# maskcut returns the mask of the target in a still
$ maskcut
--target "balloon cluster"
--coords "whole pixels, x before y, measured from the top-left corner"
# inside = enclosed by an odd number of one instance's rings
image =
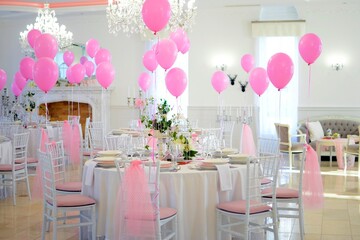
[[[249,74],[249,82],[251,87],[256,94],[260,96],[265,92],[268,87],[270,81],[279,91],[282,89],[289,83],[292,78],[294,71],[294,66],[291,58],[286,53],[275,53],[269,60],[267,64],[267,69],[259,67],[254,67],[255,60],[251,54],[245,54],[241,59],[241,65],[244,71]],[[315,62],[320,55],[322,50],[322,43],[320,39],[316,34],[308,33],[301,37],[298,47],[299,53],[305,62],[309,65]],[[225,73],[221,74],[218,70],[213,76],[211,82],[214,89],[220,94],[228,85],[228,80]]]
[[[33,80],[40,89],[46,93],[54,87],[59,77],[59,69],[57,63],[53,60],[58,51],[58,45],[56,39],[50,34],[46,33],[42,34],[38,29],[32,29],[27,36],[28,43],[33,48],[36,58],[24,57],[20,62],[20,66],[19,70],[15,75],[11,88],[14,95],[19,96],[26,85],[28,80]],[[89,56],[95,58],[95,62],[97,66],[96,75],[99,82],[105,89],[110,85],[114,78],[115,72],[110,62],[112,57],[107,49],[101,49],[97,41],[91,38],[86,44],[86,50]],[[80,63],[72,65],[74,61],[74,54],[70,51],[65,51],[63,55],[64,62],[68,67],[66,74],[68,81],[73,84],[79,84],[84,79],[85,75],[89,77],[93,75],[95,68],[95,64],[84,56],[80,59]]]

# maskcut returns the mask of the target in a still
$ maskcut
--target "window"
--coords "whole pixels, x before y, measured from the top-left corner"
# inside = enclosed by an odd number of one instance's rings
[[[262,67],[266,69],[268,61],[273,54],[280,52],[286,53],[292,59],[294,66],[294,75],[286,87],[279,92],[270,82],[269,87],[259,99],[258,106],[259,104],[260,132],[260,136],[276,136],[276,133],[274,125],[275,122],[288,123],[291,127],[291,134],[295,133],[297,127],[298,105],[298,37],[259,37],[257,42],[258,48],[257,57],[258,61],[258,66]]]

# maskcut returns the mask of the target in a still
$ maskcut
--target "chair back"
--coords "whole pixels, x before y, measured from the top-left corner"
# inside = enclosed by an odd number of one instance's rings
[[[61,183],[65,182],[66,178],[65,154],[64,152],[63,141],[61,140],[62,141],[47,143],[45,144],[47,157],[52,163],[51,167],[53,171],[54,177],[54,183]]]
[[[279,144],[279,139],[277,138],[269,138],[259,137],[257,141],[257,156],[277,155],[281,154],[280,153]]]
[[[55,189],[56,182],[55,178],[56,179],[54,167],[54,163],[51,159],[49,153],[39,151],[38,153],[39,159],[41,166],[42,172],[41,170],[42,178],[42,184],[43,194],[44,204],[46,203],[50,205],[51,206],[57,206],[56,195],[56,187]]]
[[[87,130],[89,130],[89,137],[90,147],[92,152],[96,150],[104,150],[104,129],[101,127],[91,127]]]
[[[271,196],[271,203],[274,208],[276,202],[275,191],[277,183],[277,179],[279,166],[279,155],[270,155],[266,156],[251,157],[247,161],[246,188],[246,196],[245,194],[246,202],[246,214],[250,216],[250,210],[254,208],[263,208],[264,211],[269,210],[269,202],[262,201],[263,198]],[[261,184],[264,179],[267,179],[271,181],[267,186],[267,191],[263,191],[263,185]]]
[[[15,171],[15,161],[16,163],[16,167],[23,166],[25,167],[25,171],[27,171],[27,154],[28,150],[29,132],[23,132],[25,133],[15,134],[14,133],[13,144],[13,159],[12,163],[13,171]]]
[[[132,136],[127,134],[123,134],[121,135],[107,135],[105,139],[106,147],[107,150],[120,150],[124,152],[126,152],[126,149],[128,145],[132,143]]]
[[[156,239],[160,239],[161,235],[160,228],[160,218],[159,195],[159,188],[160,166],[160,161],[152,162],[146,162],[142,161],[140,164],[141,168],[145,170],[146,176],[147,181],[150,194],[151,203],[153,207],[154,213],[153,211],[155,223],[155,231]],[[116,167],[119,174],[120,182],[120,186],[123,186],[125,179],[125,175],[129,169],[131,165],[132,160],[118,159],[120,160],[115,160]],[[127,200],[127,194],[129,194],[127,190],[131,188],[124,188],[118,189],[121,190],[121,204],[120,208],[128,205]],[[125,227],[125,224],[122,224],[121,227]],[[125,183],[126,187],[129,183]],[[121,232],[125,232],[124,228]]]
[[[290,127],[288,124],[274,123],[276,130],[277,136],[280,140],[280,150],[286,150],[284,151],[291,149],[291,140],[290,131]]]

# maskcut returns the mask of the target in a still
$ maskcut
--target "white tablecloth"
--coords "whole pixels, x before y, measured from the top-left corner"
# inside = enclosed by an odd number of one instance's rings
[[[0,141],[0,163],[3,164],[10,164],[12,160],[12,144],[10,140],[6,141]]]
[[[176,172],[161,172],[160,179],[160,206],[165,207],[172,207],[178,209],[178,240],[198,240],[216,240],[216,204],[220,201],[224,201],[234,199],[242,199],[245,192],[245,187],[241,186],[245,183],[246,171],[246,165],[239,165],[235,168],[231,168],[233,187],[233,191],[223,192],[219,192],[218,172],[214,170],[208,171],[202,171],[191,169],[187,165],[183,165],[180,171]],[[85,186],[83,183],[83,193],[96,199],[98,213],[97,232],[98,236],[104,236],[108,239],[112,239],[113,229],[113,215],[119,181],[119,177],[116,169],[95,168],[94,173],[94,181],[92,186]],[[85,163],[84,173],[86,173],[87,167]]]

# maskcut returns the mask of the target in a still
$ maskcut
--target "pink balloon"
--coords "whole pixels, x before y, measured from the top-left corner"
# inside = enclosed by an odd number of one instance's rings
[[[322,42],[320,38],[316,35],[312,33],[308,33],[301,37],[301,38],[299,42],[299,52],[304,61],[309,65],[315,62],[316,60],[320,55],[322,51]]]
[[[86,61],[87,63],[88,59],[86,56],[82,56],[80,59],[80,63],[84,65],[85,63]]]
[[[170,39],[174,41],[179,51],[184,48],[184,47],[187,43],[188,40],[186,32],[183,29],[179,28],[174,32],[171,32],[170,37]]]
[[[7,75],[5,71],[2,69],[0,69],[0,91],[5,87],[7,79]]]
[[[267,71],[264,68],[258,67],[256,68],[255,68],[250,72],[249,79],[250,85],[256,94],[260,96],[265,92],[269,85],[269,80],[267,75]]]
[[[97,66],[96,73],[96,77],[101,86],[107,89],[113,81],[115,76],[115,71],[111,63],[109,62],[102,62]]]
[[[177,98],[178,97],[184,92],[187,86],[187,82],[188,82],[186,74],[182,69],[178,68],[172,68],[167,74],[165,79],[167,88],[170,93]]]
[[[22,75],[19,70],[14,76],[14,81],[20,90],[23,90],[27,83],[26,78],[22,76]]]
[[[290,81],[292,77],[294,72],[294,68],[293,63],[291,59],[287,54],[283,53],[277,53],[272,56],[268,62],[267,66],[267,70],[268,76],[272,84],[279,90],[283,89],[289,82]]]
[[[69,83],[74,84],[75,83],[72,76],[72,69],[70,66],[66,71],[66,78],[67,78]]]
[[[72,83],[76,83],[78,84],[84,79],[86,70],[85,71],[85,67],[80,63],[78,63],[70,67],[71,68],[70,72],[71,76],[71,79]]]
[[[94,57],[96,53],[100,48],[100,46],[97,40],[93,39],[89,39],[86,43],[86,47],[85,48],[88,55],[92,58],[94,58]]]
[[[245,54],[241,59],[241,65],[245,72],[248,73],[249,73],[254,66],[254,63],[255,61],[252,55],[250,54]]]
[[[216,71],[213,75],[211,81],[213,87],[219,94],[223,91],[228,87],[230,82],[228,76],[222,71]]]
[[[74,54],[70,51],[65,51],[63,55],[63,58],[64,62],[68,67],[73,63],[74,59]]]
[[[48,57],[52,59],[55,57],[58,51],[58,45],[56,39],[50,34],[46,33],[41,35],[36,39],[34,46],[34,48],[35,54],[38,59],[44,57]]]
[[[151,84],[151,76],[147,73],[143,73],[139,76],[138,80],[138,84],[141,89],[145,92],[148,90]]]
[[[164,28],[167,24],[170,18],[171,14],[171,9],[168,0],[146,0],[143,5],[142,10],[142,17],[145,24],[148,28],[156,34],[158,32]]]
[[[11,86],[11,89],[14,95],[17,97],[21,94],[22,90],[17,86],[15,82],[13,82]]]
[[[23,77],[25,77],[28,81],[29,79],[32,80],[33,78],[33,68],[35,63],[34,59],[33,59],[29,57],[25,57],[21,60],[20,65],[20,71]]]
[[[87,77],[91,77],[93,75],[95,67],[95,64],[91,61],[86,61],[83,65],[85,68],[86,72],[85,72]]]
[[[152,50],[148,50],[144,55],[142,60],[145,67],[147,69],[152,72],[157,69],[158,63],[156,59],[156,55],[154,51]]]
[[[156,59],[160,66],[166,70],[168,69],[175,63],[178,51],[175,42],[169,39],[163,39],[158,43],[157,48],[156,55]]]
[[[104,48],[102,48],[98,50],[95,56],[95,61],[96,65],[98,65],[103,62],[111,62],[111,56],[110,52],[106,49]]]
[[[50,58],[45,57],[43,58],[39,58],[37,62],[35,62],[34,67],[34,81],[40,89],[46,93],[54,87],[58,79],[59,75],[59,71],[58,66],[55,61]]]
[[[37,38],[42,34],[41,31],[40,31],[37,29],[33,29],[29,31],[27,35],[27,40],[29,44],[32,47],[30,48],[34,48],[34,45]]]
[[[180,48],[180,52],[183,54],[187,53],[189,51],[190,47],[190,40],[188,39],[186,39],[186,43],[185,44],[182,48],[181,50]]]

